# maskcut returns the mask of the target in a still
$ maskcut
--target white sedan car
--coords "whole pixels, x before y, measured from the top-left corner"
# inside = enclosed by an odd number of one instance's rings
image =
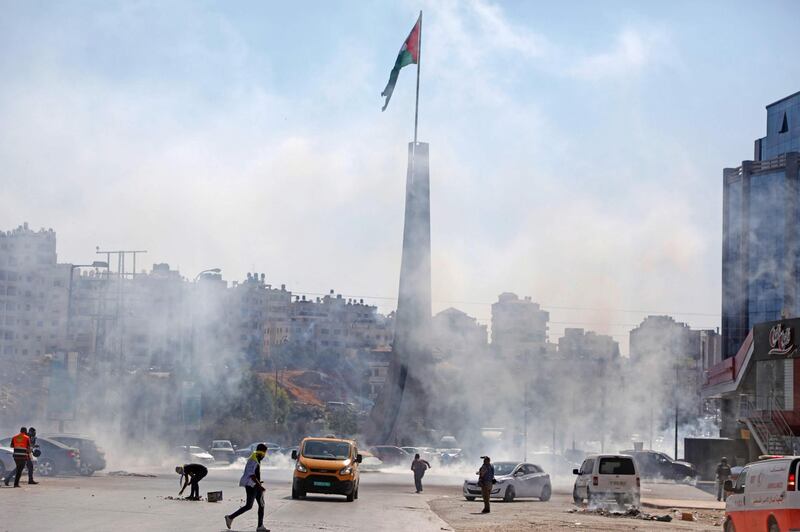
[[[4,447],[0,446],[0,477],[5,477],[9,473],[16,470],[16,464],[13,458],[13,449],[9,447]],[[35,455],[32,460],[35,465],[37,462]]]
[[[552,492],[552,488],[549,474],[545,473],[538,465],[528,463],[508,462],[494,462],[494,466],[496,483],[492,487],[491,498],[501,498],[506,502],[510,502],[519,497],[533,497],[545,501],[549,500]],[[481,487],[477,485],[477,480],[465,480],[463,487],[464,496],[469,502],[481,497]]]

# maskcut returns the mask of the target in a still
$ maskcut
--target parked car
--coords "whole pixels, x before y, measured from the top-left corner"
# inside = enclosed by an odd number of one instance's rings
[[[725,532],[760,530],[772,532],[779,531],[790,531],[800,529],[800,493],[797,488],[800,460],[800,456],[788,456],[779,458],[773,458],[751,463],[743,467],[735,481],[729,480],[725,481],[724,488],[727,495],[725,502],[725,520],[723,526]]]
[[[382,461],[367,450],[360,451],[362,456],[361,471],[377,471],[385,467]]]
[[[8,473],[12,471],[16,470],[16,464],[13,458],[13,449],[9,447],[0,447],[0,478],[4,477]],[[35,468],[37,463],[38,458],[34,456],[32,459],[34,463]]]
[[[237,449],[235,453],[237,457],[245,458],[249,458],[255,450],[257,446],[261,443],[267,446],[267,457],[273,454],[281,452],[281,446],[275,443],[269,442],[254,442],[249,445],[245,447]]]
[[[575,469],[573,473],[577,476],[573,490],[574,503],[579,504],[585,499],[590,505],[602,500],[613,498],[619,504],[630,504],[638,507],[640,503],[640,476],[636,462],[631,455],[599,454],[601,455],[591,455],[586,458],[579,469]]]
[[[225,462],[232,463],[236,460],[237,455],[234,447],[230,440],[213,440],[208,451],[212,455],[216,462]]]
[[[650,450],[637,451],[631,450],[625,450],[620,453],[632,456],[637,463],[641,477],[649,479],[663,479],[690,484],[696,483],[697,478],[697,472],[692,464],[684,461],[676,461],[664,453]]]
[[[532,461],[536,463],[548,471],[553,476],[562,477],[560,476],[571,477],[574,469],[578,468],[581,464],[573,462],[564,456],[559,454],[551,453],[533,453],[531,456]]]
[[[176,456],[178,460],[185,464],[188,463],[199,463],[205,465],[211,465],[215,463],[215,460],[213,456],[205,450],[197,446],[182,445],[175,448]]]
[[[443,466],[456,464],[462,462],[464,459],[464,455],[462,449],[458,448],[453,448],[449,449],[438,449],[440,462]]]
[[[80,453],[80,474],[86,476],[91,476],[94,472],[102,470],[106,468],[105,452],[98,446],[93,438],[87,436],[72,434],[52,434],[45,437],[59,442],[70,447],[78,449]]]
[[[533,497],[545,501],[549,500],[552,493],[552,488],[549,475],[538,465],[528,463],[508,462],[494,462],[494,466],[496,483],[492,486],[491,497],[496,498],[501,498],[506,502],[512,502],[515,498],[526,497]],[[466,500],[472,501],[481,496],[481,487],[477,485],[477,480],[465,480],[463,486],[463,493]]]
[[[35,470],[37,474],[46,477],[66,473],[80,473],[80,451],[76,448],[68,446],[60,442],[40,435],[37,439],[37,444],[41,453],[38,459]],[[0,439],[0,446],[7,447],[11,444],[11,438]]]
[[[415,454],[420,454],[420,457],[425,460],[430,461],[434,460],[434,457],[439,459],[439,456],[435,449],[427,447],[400,447],[405,451],[413,458]]]
[[[298,446],[293,446],[291,447],[281,447],[278,452],[283,455],[287,456],[291,456],[293,450],[294,451],[300,450]]]
[[[413,459],[413,455],[409,455],[409,453],[399,447],[382,445],[383,446],[374,446],[369,448],[369,451],[386,465],[409,465]]]

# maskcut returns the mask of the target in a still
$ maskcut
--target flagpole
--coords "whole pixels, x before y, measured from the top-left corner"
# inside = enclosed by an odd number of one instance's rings
[[[414,135],[414,145],[418,144],[417,143],[418,118],[419,100],[420,71],[421,59],[421,47],[422,25],[422,11],[420,11],[419,20],[418,43],[417,73],[416,88],[415,118]]]

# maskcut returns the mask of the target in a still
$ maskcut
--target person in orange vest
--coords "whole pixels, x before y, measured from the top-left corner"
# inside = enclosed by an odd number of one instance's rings
[[[19,434],[15,435],[11,440],[11,446],[13,449],[13,457],[16,465],[16,469],[14,487],[18,489],[20,479],[28,461],[31,460],[31,442],[25,427],[22,427]],[[8,479],[4,482],[8,485]]]

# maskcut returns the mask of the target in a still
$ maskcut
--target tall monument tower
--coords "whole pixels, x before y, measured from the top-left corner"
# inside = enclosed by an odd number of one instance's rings
[[[412,142],[409,146],[402,256],[398,299],[392,355],[386,383],[373,408],[365,434],[368,441],[373,444],[403,444],[415,438],[427,425],[427,402],[429,377],[432,364],[430,345],[431,323],[431,271],[429,149],[428,143]]]

